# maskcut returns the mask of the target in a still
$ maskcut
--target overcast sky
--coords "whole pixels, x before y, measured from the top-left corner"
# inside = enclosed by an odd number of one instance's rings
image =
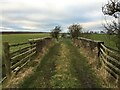
[[[101,8],[106,2],[107,4],[107,0],[1,0],[0,3],[0,10],[1,12],[0,17],[0,21],[2,21],[2,25],[0,27],[2,31],[44,31],[42,32],[51,31],[56,25],[60,25],[64,33],[65,32],[66,32],[69,25],[74,24],[80,24],[83,26],[84,30],[92,30],[96,31],[103,30],[103,26],[102,25],[104,21],[104,17],[105,18],[102,12]]]

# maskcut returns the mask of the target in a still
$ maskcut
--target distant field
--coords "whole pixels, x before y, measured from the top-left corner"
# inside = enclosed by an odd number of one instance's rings
[[[19,43],[28,41],[28,39],[40,38],[49,36],[49,34],[47,33],[44,33],[40,34],[6,34],[2,35],[2,42],[9,42],[11,44],[15,43]]]
[[[40,34],[8,34],[0,35],[1,38],[2,36],[2,41],[0,43],[0,51],[2,48],[1,47],[1,43],[4,42],[9,42],[9,44],[20,43],[28,41],[28,39],[40,38],[50,36],[50,34],[46,33],[42,33]],[[84,37],[89,38],[95,40],[99,40],[104,42],[105,44],[105,45],[117,50],[117,48],[115,42],[116,39],[114,35],[108,36],[110,35],[102,34],[89,34],[87,35],[83,35]]]
[[[89,35],[84,35],[84,37],[89,38],[95,40],[103,41],[105,45],[112,48],[117,50],[117,48],[115,42],[117,40],[115,36],[116,35],[112,35],[102,34],[87,34]]]
[[[12,44],[19,43],[26,42],[29,40],[27,39],[41,38],[51,36],[47,33],[42,33],[40,34],[36,33],[38,34],[32,33],[34,34],[6,34],[0,35],[0,36],[2,39],[0,42],[0,56],[1,54],[2,46],[1,48],[2,42],[9,42],[7,43]]]

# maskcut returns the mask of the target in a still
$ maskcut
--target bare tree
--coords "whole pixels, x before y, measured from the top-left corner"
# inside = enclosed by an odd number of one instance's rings
[[[119,25],[118,27],[119,24],[115,21],[110,22],[112,23],[107,23],[107,20],[105,25],[104,23],[104,27],[105,29],[107,34],[112,35],[113,34],[117,34],[119,30]]]
[[[107,1],[109,2],[102,7],[102,13],[103,11],[104,15],[108,15],[113,16],[116,18],[120,17],[118,16],[120,15],[117,15],[119,11],[120,13],[120,1],[118,0],[109,0],[111,1]]]
[[[51,31],[51,35],[52,37],[57,39],[58,41],[59,34],[61,30],[61,27],[59,26],[55,26],[55,28]]]
[[[117,43],[116,41],[118,49],[120,50],[120,0],[109,0],[111,1],[107,1],[109,2],[102,7],[102,11],[104,14],[105,15],[113,16],[114,18],[118,19],[118,22],[114,21],[111,21],[113,22],[109,24],[108,22],[105,26],[104,24],[104,26],[108,33],[109,34],[111,34],[116,33],[117,35]]]
[[[73,39],[78,38],[81,32],[82,28],[83,27],[79,24],[75,24],[71,25],[68,27],[70,34]]]

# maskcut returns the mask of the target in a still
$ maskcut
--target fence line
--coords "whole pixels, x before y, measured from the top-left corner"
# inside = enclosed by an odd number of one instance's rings
[[[88,50],[92,51],[92,54],[94,53],[93,51],[95,48],[96,47],[97,47],[97,51],[98,59],[100,61],[96,61],[101,64],[102,64],[103,61],[104,65],[100,65],[100,66],[105,68],[106,71],[110,74],[112,75],[110,76],[113,76],[119,84],[120,86],[120,55],[119,51],[112,49],[104,45],[104,42],[94,40],[88,39],[82,37],[78,37],[80,38],[74,40],[75,45],[78,46],[82,47],[86,49],[90,49]]]
[[[33,39],[29,39],[27,42],[15,44],[9,45],[9,43],[7,42],[3,42],[2,58],[2,70],[3,68],[2,72],[3,74],[1,83],[2,82],[5,80],[9,80],[13,74],[22,68],[29,62],[32,61],[30,60],[34,58],[34,56],[35,56],[41,52],[43,47],[49,45],[51,43],[52,39],[53,38],[49,38],[49,37],[47,38],[43,38]],[[17,49],[19,50],[13,51],[11,53],[10,49],[16,47],[21,47],[22,45],[22,48]]]
[[[109,70],[109,72],[112,76],[117,79],[117,78],[120,78],[120,56],[119,53],[116,52],[115,51],[114,52],[112,50],[108,49],[105,45],[101,44],[100,52],[101,52],[101,57],[103,59],[103,61],[105,64],[109,69],[106,69]],[[116,57],[119,57],[117,60]],[[110,69],[110,70],[109,69]],[[114,73],[113,73],[114,72]]]

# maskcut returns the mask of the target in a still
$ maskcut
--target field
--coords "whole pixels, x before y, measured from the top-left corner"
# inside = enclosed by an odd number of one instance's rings
[[[0,46],[2,43],[3,42],[9,42],[9,44],[21,43],[24,42],[28,41],[28,39],[40,38],[50,36],[48,33],[43,33],[41,34],[8,34],[0,35],[1,38],[2,36],[2,42],[0,42]],[[117,48],[115,42],[116,39],[114,35],[109,35],[111,36],[104,34],[86,34],[88,35],[83,35],[83,37],[88,38],[95,40],[103,41],[105,45],[117,50]],[[0,51],[2,49],[1,45],[0,47]],[[0,54],[1,56],[1,52]]]
[[[112,48],[117,50],[116,44],[115,41],[117,40],[115,36],[116,35],[112,35],[102,34],[86,34],[88,35],[83,35],[83,37],[88,38],[94,40],[96,40],[103,41],[105,45]]]
[[[39,34],[8,34],[0,35],[0,36],[2,39],[2,41],[0,43],[1,46],[2,44],[2,42],[7,42],[10,44],[14,44],[19,43],[26,42],[29,40],[27,39],[41,38],[49,36],[51,36],[47,33],[43,33]],[[2,47],[0,46],[0,56],[1,54]]]
[[[49,34],[48,33],[44,33],[42,34],[8,34],[2,35],[2,42],[9,42],[11,44],[18,43],[25,42],[29,39],[40,38],[49,36]]]

